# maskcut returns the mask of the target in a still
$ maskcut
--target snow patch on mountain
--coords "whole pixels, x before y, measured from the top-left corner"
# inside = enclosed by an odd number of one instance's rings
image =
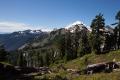
[[[39,34],[43,32],[40,30],[26,30],[22,31],[18,31],[13,33],[25,34],[29,34],[27,33],[32,34]]]
[[[65,28],[68,29],[76,25],[86,25],[81,21],[76,21],[66,26]]]

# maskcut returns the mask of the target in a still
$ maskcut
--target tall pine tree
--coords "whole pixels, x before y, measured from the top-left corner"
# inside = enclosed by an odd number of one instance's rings
[[[101,52],[102,41],[103,37],[103,33],[105,24],[104,21],[105,21],[102,14],[100,13],[98,16],[97,14],[94,20],[93,18],[93,20],[90,27],[92,28],[91,38],[89,39],[91,39],[91,43],[92,51],[93,51],[98,54]]]
[[[73,35],[73,39],[74,49],[74,56],[72,57],[76,58],[78,54],[79,42],[79,40],[81,36],[80,27],[77,25],[75,25],[75,31]]]
[[[118,49],[120,49],[120,12],[119,10],[117,14],[116,14],[115,18],[118,22],[117,26],[118,28],[118,42],[117,40]]]
[[[6,61],[7,59],[7,53],[4,48],[4,46],[0,44],[0,61]]]
[[[72,40],[71,34],[72,33],[68,30],[65,35],[65,59],[66,61],[74,59],[73,58],[73,47],[72,49],[73,45],[72,47],[72,42],[71,38]]]

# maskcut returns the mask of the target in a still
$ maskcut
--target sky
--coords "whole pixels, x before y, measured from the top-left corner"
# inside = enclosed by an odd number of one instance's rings
[[[120,10],[120,0],[0,0],[0,31],[1,33],[17,31],[21,30],[30,29],[40,29],[48,31],[53,29],[54,28],[60,28],[70,24],[76,21],[81,21],[89,27],[92,20],[97,14],[102,13],[104,16],[106,24],[107,25],[111,24],[115,22],[115,17],[116,13]]]

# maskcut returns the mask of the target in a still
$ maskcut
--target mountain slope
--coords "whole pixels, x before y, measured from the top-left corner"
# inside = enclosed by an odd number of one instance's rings
[[[40,80],[45,77],[48,78],[53,78],[57,76],[59,76],[59,78],[67,78],[69,80],[118,80],[120,79],[119,77],[120,71],[115,71],[108,73],[103,73],[105,72],[98,73],[87,75],[83,74],[85,75],[80,75],[74,72],[74,71],[79,70],[81,70],[87,67],[88,64],[94,64],[104,62],[109,62],[115,60],[115,62],[119,62],[120,60],[120,50],[116,50],[118,51],[112,51],[108,53],[99,55],[93,54],[92,53],[84,56],[80,58],[79,58],[66,62],[59,61],[62,63],[57,64],[58,63],[51,65],[51,69],[56,72],[53,73],[40,76],[42,75],[39,75],[35,77],[35,78],[39,80]],[[62,66],[66,68],[67,70],[64,70],[60,68],[57,68],[62,64]],[[72,70],[70,71],[66,71],[68,70]]]
[[[40,46],[40,48],[44,46],[45,47],[50,47],[54,42],[54,40],[61,36],[63,36],[69,31],[72,33],[74,33],[77,27],[78,29],[78,26],[80,31],[84,29],[84,30],[88,31],[87,26],[86,28],[85,24],[81,23],[83,22],[77,21],[75,22],[71,24],[70,24],[64,28],[56,29],[50,32],[48,37],[44,38],[43,40],[39,40],[39,39],[34,41],[31,43],[32,47],[36,47],[39,48]]]
[[[49,34],[47,32],[43,32],[40,30],[24,30],[26,31],[21,31],[15,32],[8,34],[0,34],[0,40],[3,44],[4,45],[6,50],[8,51],[12,51],[17,49],[26,43],[30,42],[35,39],[39,39],[43,37],[43,36],[47,36]]]

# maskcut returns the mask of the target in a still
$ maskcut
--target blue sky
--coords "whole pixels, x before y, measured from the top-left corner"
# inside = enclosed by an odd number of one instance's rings
[[[43,28],[47,29],[58,28],[63,27],[71,23],[80,20],[78,21],[83,21],[85,24],[89,26],[91,22],[91,21],[95,16],[97,14],[101,12],[102,13],[103,13],[106,20],[106,24],[110,24],[115,22],[115,18],[114,18],[116,14],[120,9],[120,0],[0,0],[0,32],[9,32],[11,29],[11,32],[16,30],[20,30],[20,29],[25,27],[25,29],[29,28],[29,26],[33,28]],[[12,30],[12,28],[13,24],[15,29]],[[9,27],[10,27],[11,28],[7,30],[5,29]],[[15,27],[15,25],[20,25],[17,27]],[[8,27],[6,27],[7,25]],[[5,27],[2,27],[3,26]]]

